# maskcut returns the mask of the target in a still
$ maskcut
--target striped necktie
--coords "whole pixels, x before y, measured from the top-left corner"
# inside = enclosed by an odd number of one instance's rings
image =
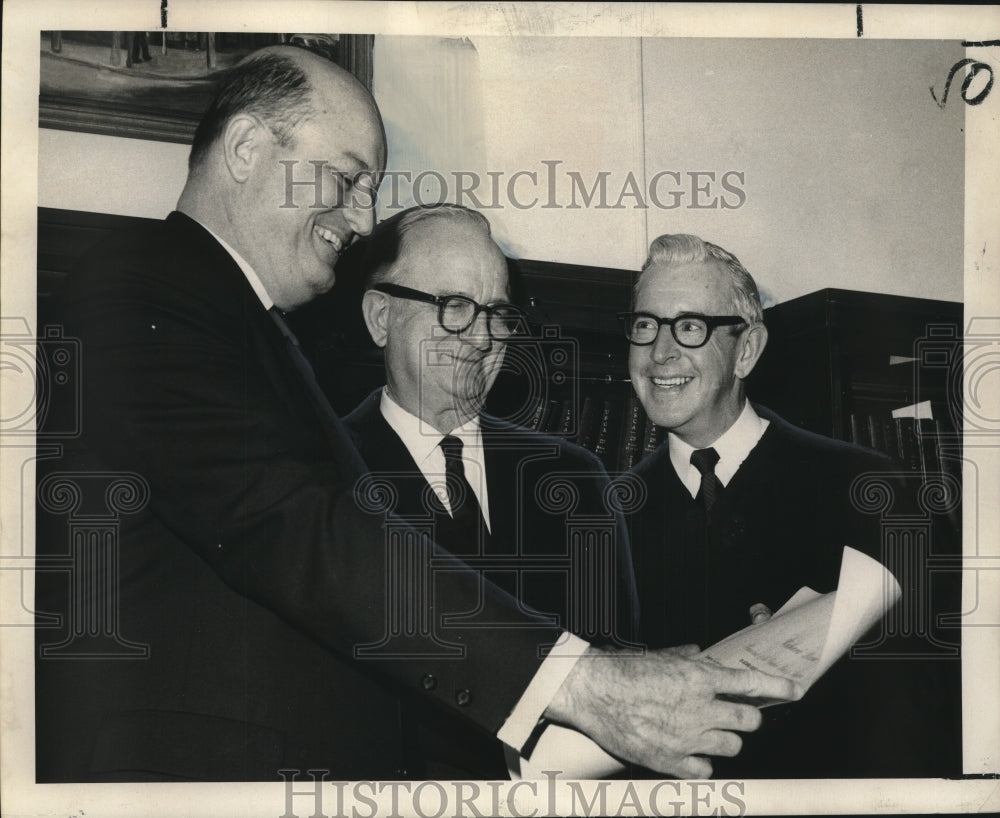
[[[690,457],[690,462],[694,465],[701,475],[701,484],[698,494],[707,512],[709,512],[714,504],[722,487],[721,483],[715,473],[715,467],[720,458],[716,450],[712,447],[693,451]]]

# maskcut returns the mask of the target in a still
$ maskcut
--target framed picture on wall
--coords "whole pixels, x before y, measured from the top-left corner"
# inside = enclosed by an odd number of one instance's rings
[[[357,34],[315,33],[237,33],[170,31],[142,32],[95,31],[44,31],[40,39],[40,69],[39,120],[40,127],[190,144],[199,119],[210,101],[218,77],[252,51],[273,44],[291,42],[318,52],[354,73],[367,87],[371,88],[373,35]]]

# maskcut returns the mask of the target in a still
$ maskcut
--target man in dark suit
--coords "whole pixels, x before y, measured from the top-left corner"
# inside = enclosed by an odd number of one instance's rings
[[[635,467],[631,478],[642,482],[647,503],[628,518],[639,582],[643,634],[652,647],[692,641],[706,647],[749,624],[749,611],[774,612],[804,585],[823,593],[836,589],[845,545],[868,554],[901,576],[893,553],[883,551],[879,495],[899,509],[909,502],[908,490],[889,459],[875,452],[798,429],[764,407],[748,402],[744,385],[768,341],[756,284],[733,254],[691,235],[664,235],[655,240],[635,287],[633,312],[624,317],[630,348],[629,365],[633,386],[651,421],[669,430],[667,442]],[[955,769],[957,732],[935,736],[924,711],[953,707],[934,676],[918,672],[919,663],[899,661],[869,648],[866,657],[843,659],[809,691],[804,700],[766,710],[764,729],[747,739],[741,756],[718,763],[719,774],[737,777],[811,777],[933,774]]]
[[[407,520],[431,524],[434,538],[528,606],[555,616],[558,624],[594,644],[627,644],[635,627],[635,597],[631,562],[621,516],[613,511],[606,472],[595,455],[572,443],[505,422],[482,411],[500,368],[508,342],[527,332],[521,312],[511,304],[506,259],[491,237],[489,223],[482,215],[458,205],[410,208],[379,224],[367,241],[367,288],[363,298],[363,315],[374,342],[385,350],[386,386],[375,391],[344,419],[375,479],[383,479],[394,487],[392,511]],[[422,742],[432,777],[496,777],[507,772],[497,740],[461,741],[452,723],[414,707],[416,741]],[[457,441],[461,477],[449,473],[450,442]],[[449,478],[460,488],[461,498],[451,497]]]
[[[277,780],[281,769],[325,769],[341,779],[409,776],[397,705],[397,691],[411,690],[520,750],[542,715],[579,727],[613,752],[669,772],[705,769],[692,753],[732,753],[739,739],[727,730],[755,728],[760,712],[715,701],[715,694],[764,687],[789,696],[791,687],[764,675],[723,672],[672,653],[652,653],[640,662],[594,645],[565,662],[539,656],[539,646],[560,639],[562,631],[480,577],[425,537],[403,538],[412,583],[393,586],[399,552],[386,547],[384,521],[355,486],[366,468],[318,386],[282,316],[331,288],[340,252],[372,227],[373,195],[386,163],[383,129],[374,100],[354,78],[317,54],[285,45],[257,51],[227,77],[197,130],[178,210],[164,221],[115,235],[91,251],[71,277],[62,307],[66,335],[81,340],[80,445],[46,468],[38,483],[40,569],[75,561],[68,578],[54,571],[39,578],[36,680],[37,771],[39,781],[148,780]],[[477,607],[512,627],[484,631],[456,621],[442,640],[439,618]],[[433,569],[448,576],[430,617],[416,586]],[[639,675],[642,694],[664,704],[636,710],[639,693],[621,685],[622,674]],[[540,690],[535,681],[541,668],[550,670]]]

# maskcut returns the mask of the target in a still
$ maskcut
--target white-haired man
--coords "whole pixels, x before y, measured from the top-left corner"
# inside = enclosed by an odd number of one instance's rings
[[[708,646],[747,625],[752,612],[776,610],[804,585],[820,592],[836,590],[844,546],[850,546],[884,563],[880,518],[854,506],[851,489],[855,479],[867,474],[883,482],[905,503],[907,489],[892,472],[895,465],[883,454],[797,429],[765,407],[747,400],[746,382],[768,342],[757,285],[736,257],[722,248],[691,235],[664,235],[654,240],[634,289],[632,311],[622,316],[630,345],[629,366],[632,384],[650,420],[668,430],[667,442],[634,467],[631,477],[644,482],[648,502],[628,518],[638,582],[643,636],[651,648],[690,642]],[[913,665],[870,654],[865,660],[845,658],[815,685],[803,701],[766,710],[764,728],[747,739],[740,757],[718,761],[717,773],[733,777],[812,777],[932,774],[942,756],[917,703],[930,710],[937,697],[921,689]]]

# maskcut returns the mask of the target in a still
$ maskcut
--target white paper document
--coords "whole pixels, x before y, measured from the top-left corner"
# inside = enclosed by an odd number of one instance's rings
[[[804,694],[899,598],[901,590],[897,580],[880,563],[849,547],[844,547],[837,591],[821,594],[807,587],[801,588],[766,622],[748,626],[703,651],[699,656],[728,667],[748,667],[796,681]],[[543,778],[545,770],[560,770],[565,778],[605,778],[619,773],[624,767],[589,739],[571,729],[549,724],[539,741],[531,760],[521,759],[521,778]],[[752,699],[751,703],[760,706],[779,703],[779,700]]]
[[[873,625],[878,621],[900,596],[900,586],[890,572],[878,562],[851,548],[845,546],[837,591],[820,594],[807,587],[800,588],[768,621],[750,626],[731,635],[702,652],[700,656],[727,667],[749,667],[797,681],[803,693]],[[776,701],[753,700],[755,704],[762,706]]]

